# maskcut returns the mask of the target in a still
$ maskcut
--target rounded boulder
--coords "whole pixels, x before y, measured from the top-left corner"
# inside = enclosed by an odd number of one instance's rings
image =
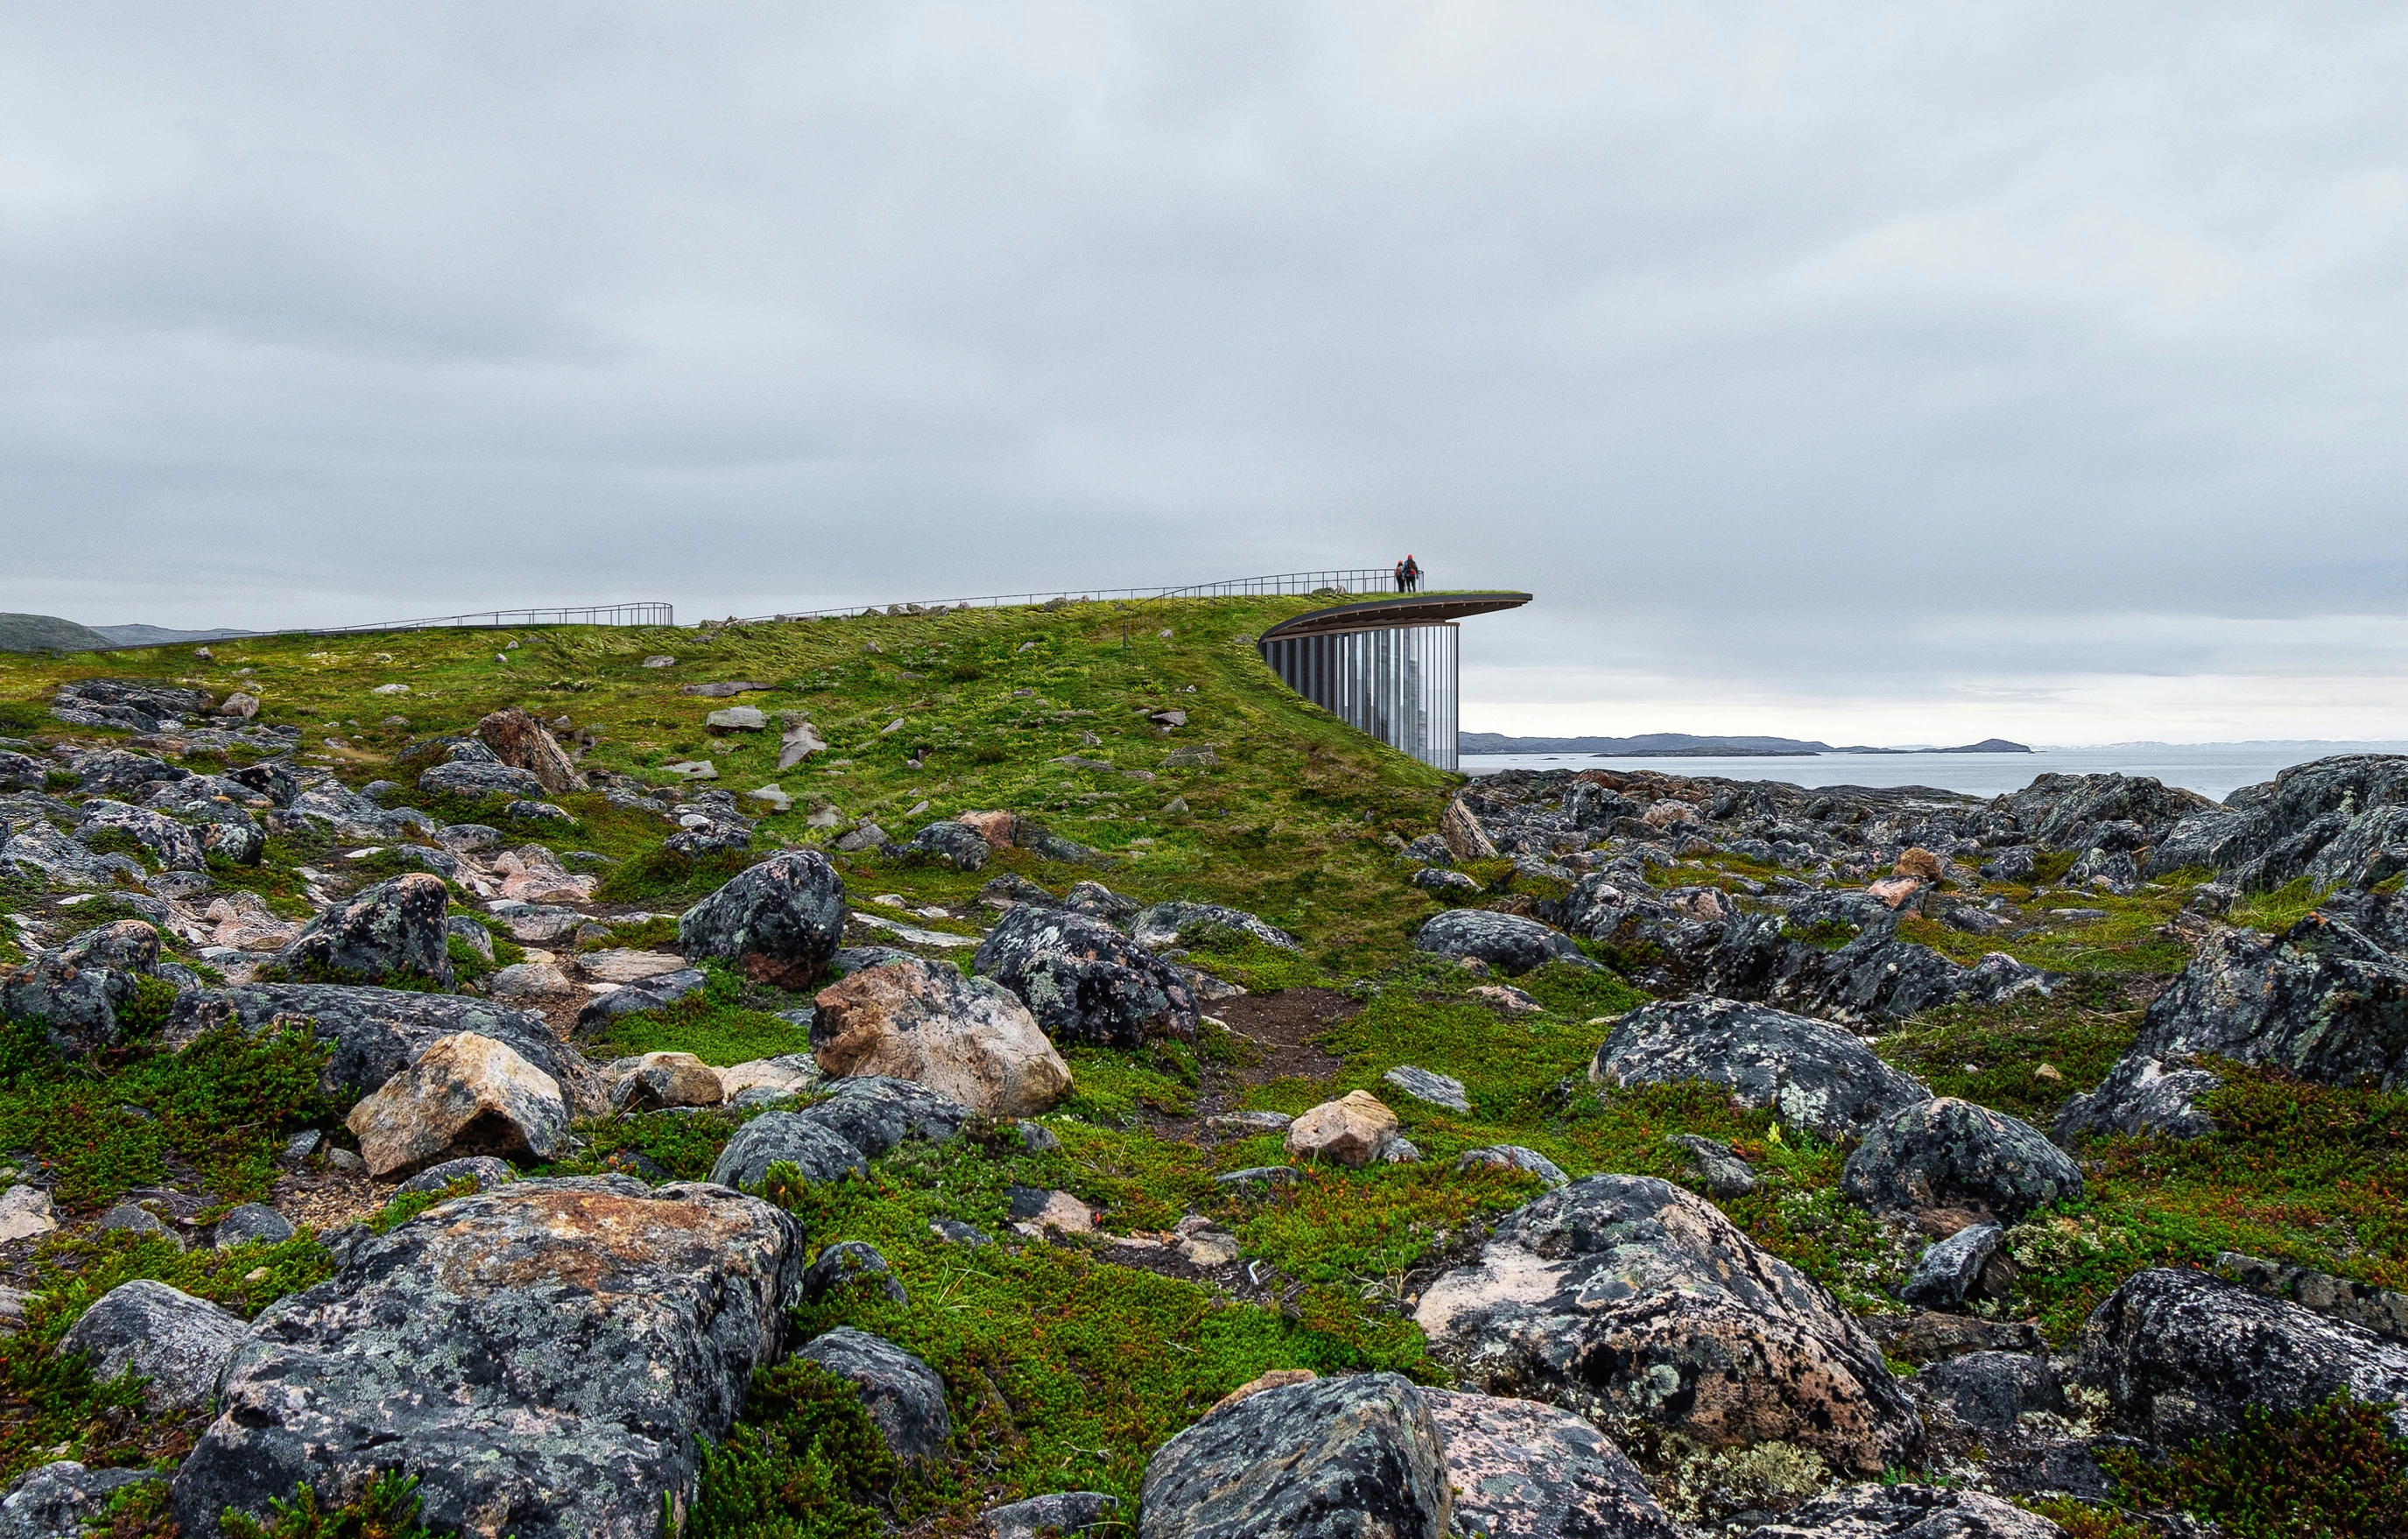
[[[840,943],[849,913],[842,881],[825,856],[815,850],[786,850],[751,867],[685,912],[679,920],[679,948],[691,962],[712,957],[734,965],[752,980],[798,990],[813,985],[827,970]]]

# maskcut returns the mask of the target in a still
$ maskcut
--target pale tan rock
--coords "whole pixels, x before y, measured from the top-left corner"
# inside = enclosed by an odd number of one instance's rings
[[[687,965],[683,958],[661,952],[631,948],[606,948],[579,954],[575,960],[580,971],[595,981],[621,984],[631,983],[681,969]]]
[[[21,1184],[12,1186],[0,1198],[0,1245],[52,1233],[58,1226],[52,1200],[49,1193],[41,1189]]]
[[[566,1140],[568,1115],[558,1082],[502,1043],[472,1033],[437,1038],[409,1067],[354,1106],[347,1119],[370,1175],[381,1177],[456,1155],[485,1153],[549,1158]]]
[[[499,896],[532,903],[589,900],[599,880],[595,876],[568,874],[550,849],[537,845],[528,845],[495,857],[492,868],[500,880]]]
[[[1189,1236],[1181,1246],[1182,1257],[1194,1266],[1207,1268],[1232,1263],[1240,1259],[1240,1247],[1236,1236],[1226,1231],[1206,1230]]]
[[[1695,824],[1700,820],[1698,808],[1691,804],[1669,798],[1654,802],[1640,814],[1641,821],[1649,828],[1663,829],[1677,825]]]
[[[1921,847],[1910,847],[1903,851],[1894,864],[1894,873],[1899,876],[1921,878],[1925,880],[1938,880],[1943,874],[1944,862],[1937,853]]]
[[[211,945],[249,950],[278,951],[300,935],[303,925],[280,919],[269,909],[258,892],[236,891],[213,899],[202,916],[213,927],[208,940]]]
[[[1923,884],[1920,880],[1908,876],[1893,876],[1871,882],[1867,889],[1868,893],[1892,909],[1896,909],[1921,891]]]
[[[1263,1391],[1290,1385],[1312,1382],[1320,1376],[1313,1371],[1301,1369],[1275,1369],[1268,1372],[1230,1391],[1214,1404],[1206,1413],[1207,1417]]]
[[[819,993],[813,1032],[816,1062],[832,1077],[878,1075],[914,1081],[972,1109],[995,1117],[1033,1117],[1059,1102],[1071,1090],[1071,1072],[1021,1000],[989,979],[967,977],[949,965],[914,961],[892,962],[855,973]]]
[[[1544,1006],[1526,991],[1509,985],[1478,985],[1469,990],[1467,993],[1509,1015],[1522,1015],[1543,1012]]]
[[[588,789],[586,781],[541,721],[522,708],[511,708],[488,715],[478,722],[477,734],[502,762],[533,773],[547,793],[554,794]]]
[[[527,997],[573,991],[577,987],[556,963],[548,960],[531,960],[497,970],[487,981],[488,990],[496,998]]]
[[[748,1090],[763,1089],[781,1096],[802,1094],[823,1088],[826,1076],[809,1054],[799,1053],[752,1061],[717,1070],[725,1097],[732,1102]]]
[[[719,1104],[727,1095],[720,1075],[691,1053],[665,1051],[645,1054],[634,1060],[624,1074],[612,1074],[612,1103],[619,1110],[640,1111],[677,1106],[710,1106]]]
[[[1684,917],[1703,922],[1712,922],[1729,919],[1734,911],[1729,900],[1718,891],[1709,888],[1699,888],[1668,895],[1668,905]]]
[[[1016,820],[1015,815],[1010,811],[985,810],[965,812],[957,815],[955,820],[972,828],[995,849],[1011,848],[1013,828]]]
[[[1492,860],[1498,857],[1498,849],[1476,814],[1458,797],[1451,802],[1441,819],[1439,832],[1452,857],[1458,862]]]
[[[1091,1234],[1096,1233],[1092,1210],[1071,1192],[1054,1190],[1047,1193],[1044,1205],[1034,1213],[1014,1222],[1013,1229],[1031,1238],[1040,1237],[1048,1230],[1073,1234]]]
[[[1321,1104],[1297,1119],[1289,1127],[1285,1146],[1290,1156],[1360,1168],[1372,1162],[1386,1136],[1397,1129],[1399,1121],[1392,1111],[1368,1090],[1357,1090],[1340,1099]]]

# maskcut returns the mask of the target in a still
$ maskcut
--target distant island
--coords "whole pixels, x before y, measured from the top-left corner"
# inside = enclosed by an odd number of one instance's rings
[[[1998,738],[1950,748],[1885,748],[1859,745],[1837,747],[1823,742],[1763,736],[1710,736],[1668,733],[1622,737],[1533,737],[1463,731],[1459,735],[1460,751],[1467,753],[1566,753],[1614,758],[1681,757],[1793,757],[1832,755],[1958,753],[2031,753],[2030,747]]]

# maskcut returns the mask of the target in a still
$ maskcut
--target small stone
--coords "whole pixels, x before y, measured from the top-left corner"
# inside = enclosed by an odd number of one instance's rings
[[[1698,1135],[1670,1135],[1665,1141],[1688,1152],[1694,1175],[1705,1185],[1711,1196],[1727,1199],[1753,1194],[1759,1184],[1753,1169],[1725,1143]]]
[[[1247,1168],[1214,1176],[1215,1186],[1233,1188],[1254,1186],[1267,1187],[1293,1184],[1301,1178],[1301,1172],[1293,1166],[1266,1166]]]
[[[864,1284],[895,1303],[909,1304],[908,1293],[881,1252],[865,1242],[839,1242],[826,1247],[803,1275],[799,1291],[805,1301],[817,1301],[831,1292]]]
[[[1050,1228],[1064,1233],[1087,1234],[1095,1233],[1094,1215],[1084,1203],[1069,1192],[1022,1187],[1010,1188],[1010,1216],[1018,1231],[1035,1238]]]
[[[740,705],[710,711],[706,718],[706,727],[711,732],[757,732],[765,729],[767,723],[764,711],[756,707]]]
[[[1272,1111],[1240,1111],[1211,1116],[1206,1119],[1208,1127],[1219,1130],[1255,1133],[1283,1132],[1295,1119],[1287,1114]]]
[[[639,666],[649,669],[664,668],[675,665],[677,660],[673,657],[663,655],[647,656],[641,663]]]
[[[1520,1170],[1538,1176],[1551,1189],[1559,1189],[1569,1184],[1570,1178],[1555,1163],[1539,1152],[1525,1147],[1505,1145],[1486,1147],[1469,1150],[1457,1159],[1455,1170],[1463,1171],[1481,1166]]]
[[[58,1226],[53,1202],[49,1192],[37,1188],[21,1184],[10,1187],[0,1198],[0,1245],[52,1233]]]
[[[120,1203],[104,1214],[97,1227],[101,1232],[125,1232],[165,1238],[180,1249],[184,1248],[183,1238],[155,1215],[133,1203]]]
[[[163,1412],[194,1411],[208,1405],[223,1367],[249,1332],[243,1321],[219,1306],[156,1281],[140,1280],[121,1284],[95,1302],[58,1342],[59,1354],[88,1353],[94,1380],[105,1381],[131,1370],[148,1379],[143,1397],[151,1410]]]
[[[1383,1076],[1384,1082],[1417,1099],[1463,1115],[1469,1115],[1469,1108],[1464,1085],[1455,1078],[1410,1065],[1403,1065],[1390,1070]]]
[[[725,1097],[720,1075],[690,1052],[653,1052],[639,1056],[615,1082],[612,1092],[612,1104],[621,1111],[638,1112],[672,1107],[718,1105]]]
[[[1948,1237],[1926,1248],[1899,1295],[1906,1303],[1939,1311],[1961,1308],[1980,1299],[2003,1300],[2011,1296],[2018,1273],[2005,1247],[2003,1230],[1996,1223],[1979,1223],[1966,1226]]]
[[[397,1192],[440,1192],[454,1182],[464,1179],[474,1180],[478,1191],[487,1190],[515,1180],[518,1175],[507,1162],[490,1156],[470,1156],[440,1162],[427,1168],[398,1185]]]
[[[1357,1090],[1341,1098],[1321,1104],[1296,1119],[1287,1131],[1286,1148],[1292,1157],[1360,1168],[1373,1162],[1383,1139],[1398,1126],[1395,1114],[1369,1091]]]
[[[218,1248],[252,1242],[275,1244],[292,1238],[296,1232],[294,1225],[273,1208],[261,1204],[246,1204],[234,1208],[218,1221],[212,1243]]]
[[[1118,1498],[1105,1493],[1084,1490],[1054,1493],[988,1508],[982,1514],[993,1539],[1037,1539],[1040,1533],[1076,1534],[1105,1527],[1120,1504]],[[1124,1530],[1127,1525],[1111,1524]]]
[[[975,1248],[993,1245],[993,1237],[975,1226],[959,1220],[941,1218],[930,1221],[929,1228],[939,1240],[948,1244],[962,1245]]]
[[[348,1176],[364,1176],[368,1172],[366,1162],[358,1153],[346,1148],[335,1147],[327,1150],[323,1157],[324,1164],[329,1171]]]

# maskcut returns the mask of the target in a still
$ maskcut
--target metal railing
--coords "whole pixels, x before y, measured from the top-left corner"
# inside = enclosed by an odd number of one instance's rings
[[[1396,586],[1393,568],[1357,568],[1268,575],[1187,585],[1105,590],[1039,591],[877,605],[838,606],[738,619],[734,623],[748,624],[846,618],[868,615],[906,615],[961,608],[1030,606],[1056,602],[1096,602],[1331,592],[1341,595],[1390,592]]]
[[[331,627],[309,627],[280,634],[320,636],[444,628],[509,629],[553,625],[594,625],[637,627],[665,627],[676,624],[672,604],[656,602],[635,602],[611,605],[543,608],[498,609],[451,616]]]

